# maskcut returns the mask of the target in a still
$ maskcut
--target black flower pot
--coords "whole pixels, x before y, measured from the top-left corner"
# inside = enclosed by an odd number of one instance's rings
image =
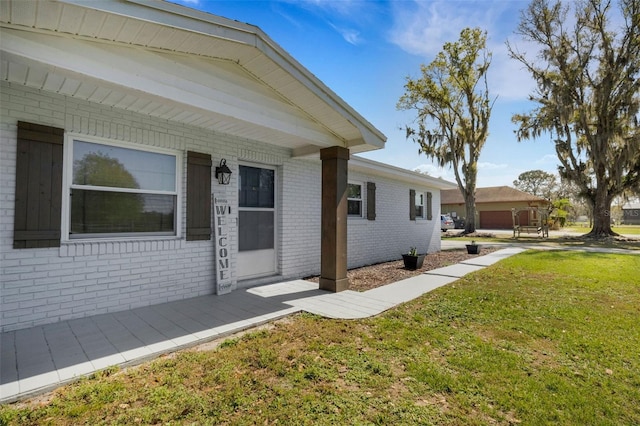
[[[479,254],[480,250],[480,246],[478,245],[470,244],[466,245],[466,246],[468,254]]]
[[[420,269],[423,265],[425,254],[415,256],[407,254],[402,254],[403,258],[404,264],[405,269],[413,270]]]

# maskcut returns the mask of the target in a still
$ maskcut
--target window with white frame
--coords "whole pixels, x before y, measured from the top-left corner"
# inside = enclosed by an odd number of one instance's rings
[[[416,218],[424,218],[424,193],[416,193],[415,198],[415,214]]]
[[[98,142],[81,138],[73,138],[70,146],[69,161],[65,163],[69,198],[67,208],[69,238],[129,237],[150,235],[165,236],[177,235],[178,181],[179,154],[168,151],[127,146],[103,141]]]
[[[362,197],[362,185],[359,183],[348,183],[347,193],[348,207],[348,216],[357,217],[362,217],[362,206],[363,202]]]

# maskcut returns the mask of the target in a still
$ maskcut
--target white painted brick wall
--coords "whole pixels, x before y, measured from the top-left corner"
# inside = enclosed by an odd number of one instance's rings
[[[238,162],[248,162],[277,166],[278,266],[282,279],[298,278],[320,273],[321,203],[321,164],[319,160],[291,159],[289,150],[111,108],[58,95],[0,82],[0,274],[0,329],[4,331],[208,294],[215,293],[214,241],[186,241],[182,238],[62,243],[60,248],[13,250],[13,235],[17,120],[65,128],[65,132],[182,151],[192,150],[211,154],[215,166],[224,157],[233,172],[230,186],[220,186],[213,177],[212,190],[215,196],[224,197],[237,207]],[[350,179],[377,182],[377,220],[349,219],[349,268],[398,258],[413,244],[422,251],[439,249],[439,198],[433,190],[434,220],[410,222],[408,218],[408,185],[375,176],[353,175]],[[237,231],[235,227],[238,212],[232,210],[230,235],[232,280],[236,280]],[[186,199],[181,199],[181,227],[183,234],[186,224]],[[186,154],[183,158],[182,191],[186,186]]]
[[[0,124],[0,251],[2,286],[0,290],[0,324],[3,331],[106,312],[114,311],[212,293],[215,289],[213,240],[188,242],[183,239],[150,239],[139,241],[64,242],[60,248],[13,250],[13,235],[17,120],[65,128],[66,132],[183,151],[192,150],[211,154],[215,165],[223,157],[228,159],[236,178],[238,152],[256,152],[256,147],[249,141],[107,107],[2,82],[0,88],[1,119]],[[263,144],[256,155],[260,158],[286,158],[289,151]],[[213,182],[211,190],[237,204],[236,181],[225,188]],[[181,205],[182,231],[185,226],[186,201],[183,196]],[[186,158],[183,159],[182,188],[186,186]]]
[[[349,173],[349,180],[363,184],[363,204],[364,218],[348,218],[348,267],[350,268],[392,260],[400,259],[402,254],[407,253],[411,247],[416,247],[420,253],[430,253],[440,250],[439,209],[439,192],[433,188],[423,187],[373,175],[365,175],[361,173]],[[433,220],[419,219],[413,221],[409,220],[409,189],[413,189],[417,192],[433,192]],[[366,219],[367,193],[365,184],[369,181],[376,183],[376,219],[371,221]]]
[[[320,273],[321,219],[321,161],[300,160],[286,165],[283,169],[283,180],[287,186],[286,191],[281,188],[282,201],[280,235],[279,242],[282,247],[281,265],[283,276],[302,277]]]

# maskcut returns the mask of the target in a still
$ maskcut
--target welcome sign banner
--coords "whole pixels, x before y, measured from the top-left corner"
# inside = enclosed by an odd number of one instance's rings
[[[216,251],[215,255],[216,273],[216,294],[222,294],[229,293],[232,289],[232,284],[230,264],[230,240],[229,236],[231,205],[225,198],[214,197],[215,233],[215,247]]]

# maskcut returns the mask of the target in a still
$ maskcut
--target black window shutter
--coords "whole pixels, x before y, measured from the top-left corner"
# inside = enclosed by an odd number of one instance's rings
[[[186,241],[211,240],[211,168],[212,164],[211,155],[189,151],[187,151],[187,198],[186,202],[187,214],[187,222]]]
[[[373,182],[367,182],[367,220],[375,220],[376,216],[376,184]]]
[[[14,249],[31,248],[59,247],[61,235],[62,175],[64,133],[63,129],[18,121],[17,142],[16,177],[14,235]]]
[[[432,206],[432,194],[431,192],[427,192],[427,218],[428,220],[432,220],[433,219]]]
[[[409,202],[410,210],[410,220],[412,221],[416,220],[416,216],[415,195],[415,190],[411,189],[410,190],[410,198]]]

